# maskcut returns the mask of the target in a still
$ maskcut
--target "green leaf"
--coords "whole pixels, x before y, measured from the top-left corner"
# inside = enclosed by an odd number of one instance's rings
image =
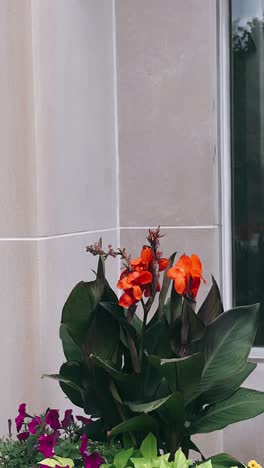
[[[131,375],[120,372],[117,370],[109,363],[92,354],[89,357],[90,360],[95,363],[95,365],[105,370],[114,380],[122,382],[126,382],[131,379]]]
[[[143,441],[140,447],[140,450],[143,457],[147,459],[151,459],[157,457],[157,440],[155,436],[151,433],[148,434],[148,435]]]
[[[164,271],[162,287],[159,296],[159,303],[158,308],[155,314],[155,317],[156,315],[158,319],[160,319],[164,312],[163,313],[163,308],[165,303],[168,291],[171,281],[167,276],[167,273],[168,269],[172,267],[176,255],[175,251],[169,258],[169,263],[165,271]]]
[[[206,392],[201,395],[201,401],[205,404],[212,404],[225,399],[232,395],[242,384],[251,373],[256,368],[257,364],[256,363],[248,362],[245,368],[240,372],[232,376],[227,379],[220,381],[213,387]]]
[[[208,294],[200,308],[197,314],[200,320],[207,326],[220,315],[223,313],[223,306],[219,289],[217,283],[212,275],[212,280],[213,284]]]
[[[200,387],[200,391],[207,390],[223,379],[224,380],[240,372],[244,369],[256,333],[259,304],[249,306],[238,307],[223,313],[207,327],[205,336],[201,341],[199,345],[205,356],[205,363],[201,379]]]
[[[211,460],[208,460],[199,465],[200,467],[201,468],[212,468],[212,464]]]
[[[230,468],[232,467],[245,468],[245,465],[229,455],[224,453],[223,453],[210,457],[213,468]],[[198,466],[202,466],[199,463]]]
[[[124,468],[126,467],[129,460],[132,455],[134,450],[133,448],[130,448],[126,450],[122,450],[115,455],[114,460],[114,466],[117,468]]]
[[[144,414],[141,414],[143,415],[133,417],[128,420],[125,421],[114,427],[110,432],[110,436],[116,436],[122,433],[127,432],[148,432],[153,431],[151,432],[157,433],[158,431],[158,426],[156,420],[152,416]]]
[[[173,466],[173,468],[188,468],[191,463],[189,460],[187,460],[181,449],[182,448],[180,448],[176,451]]]
[[[159,370],[160,375],[166,379],[170,387],[171,392],[180,391],[184,394],[185,402],[188,403],[196,392],[197,386],[199,384],[204,362],[202,353],[198,353],[181,358],[165,359],[161,359],[156,356],[149,356],[149,360],[152,365]]]
[[[156,410],[160,416],[165,423],[168,429],[173,431],[180,432],[183,430],[185,419],[185,412],[183,395],[179,392],[176,392]]]
[[[37,464],[44,465],[50,467],[57,467],[55,466],[61,467],[59,466],[64,467],[69,466],[69,468],[73,468],[74,467],[74,463],[71,459],[67,458],[57,457],[59,456],[53,456],[55,457],[43,460]]]
[[[63,348],[64,354],[67,360],[70,361],[81,361],[81,352],[80,348],[74,341],[71,336],[67,327],[64,323],[61,323],[60,328],[60,338],[62,341]]]
[[[264,392],[260,392],[255,390],[244,388],[240,388],[230,397],[222,401],[206,407],[202,413],[191,424],[189,430],[190,435],[191,434],[212,432],[213,431],[222,429],[230,424],[240,421],[252,418],[264,412]]]
[[[73,340],[77,345],[82,346],[83,341],[88,327],[93,317],[97,305],[101,299],[104,291],[104,282],[98,278],[95,281],[78,283],[71,292],[63,308],[61,321],[67,328],[69,333]]]
[[[131,411],[141,413],[146,413],[146,414],[155,410],[164,404],[171,396],[170,394],[169,396],[151,402],[143,403],[125,402],[125,404],[129,407]]]
[[[174,323],[177,319],[177,318],[181,316],[182,310],[183,299],[181,295],[177,293],[174,287],[174,285],[172,282],[170,301],[170,326],[173,327]]]
[[[94,317],[84,338],[83,343],[83,351],[87,357],[93,354],[99,357],[103,360],[109,361],[113,361],[116,359],[118,347],[120,343],[120,331],[118,323],[105,309],[100,306],[98,306]]]

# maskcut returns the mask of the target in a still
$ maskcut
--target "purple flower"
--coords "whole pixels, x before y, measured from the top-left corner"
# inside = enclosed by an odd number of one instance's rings
[[[61,426],[59,420],[59,411],[55,409],[52,409],[48,411],[45,418],[46,423],[50,425],[50,426],[54,431],[58,430]]]
[[[105,463],[105,461],[97,452],[93,452],[95,453],[87,454],[84,458],[84,468],[96,468],[100,467],[101,464]]]
[[[84,457],[87,453],[88,440],[86,436],[86,435],[83,434],[81,437],[81,438],[80,454]]]
[[[83,424],[88,425],[91,423],[92,423],[92,419],[81,416],[76,416],[76,418],[77,420],[82,422]]]
[[[23,441],[27,440],[30,434],[28,431],[24,431],[26,432],[23,432],[19,434],[17,434],[17,437],[19,441]]]
[[[63,429],[67,429],[74,421],[72,414],[72,410],[70,409],[69,409],[65,411],[64,418],[61,422],[61,426]]]
[[[26,405],[27,404],[23,403],[19,405],[19,409],[18,410],[19,414],[18,415],[15,419],[17,430],[17,432],[20,432],[23,423],[26,416]]]
[[[36,434],[36,427],[40,426],[42,423],[42,419],[38,416],[37,416],[31,420],[28,424],[28,429],[31,434]]]
[[[53,435],[44,434],[38,438],[39,444],[39,451],[47,458],[49,458],[53,456],[54,454],[54,448],[56,444],[56,437],[57,436]]]
[[[84,463],[84,468],[97,468],[103,463],[105,463],[105,461],[97,452],[91,453],[87,452],[88,440],[86,436],[87,435],[82,435],[81,438],[82,442],[81,443],[80,450],[80,454],[82,455]]]

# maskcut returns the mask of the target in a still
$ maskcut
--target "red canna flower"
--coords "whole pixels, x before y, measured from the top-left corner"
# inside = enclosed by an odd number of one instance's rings
[[[154,261],[155,261],[152,249],[148,246],[143,246],[140,257],[131,261],[130,263],[134,268],[137,271],[147,270],[151,271],[153,267]],[[157,260],[156,260],[159,266],[159,273],[167,268],[169,261],[165,258],[161,258],[160,259],[161,255],[158,251],[157,258],[158,256]]]
[[[205,283],[205,281],[202,275],[202,265],[200,259],[197,255],[193,254],[190,257],[184,254],[179,259],[175,265],[169,269],[167,275],[169,278],[174,280],[174,285],[175,289],[179,294],[183,294],[195,300],[198,292],[201,280]]]
[[[143,292],[142,286],[149,284],[151,284],[152,280],[152,274],[148,271],[138,271],[128,272],[126,269],[121,275],[120,279],[117,284],[117,287],[125,291],[119,300],[119,304],[124,307],[128,307],[133,304],[141,300]]]
[[[169,261],[165,258],[161,258],[161,254],[157,252],[157,258],[155,259],[152,249],[148,246],[143,246],[140,257],[130,261],[129,266],[121,275],[117,287],[124,290],[124,294],[119,298],[119,304],[124,307],[128,307],[142,299],[143,292],[146,297],[150,296],[153,277],[152,273],[154,268],[155,262],[158,264],[158,272],[162,271],[166,269]],[[157,286],[157,291],[161,290],[159,283]]]

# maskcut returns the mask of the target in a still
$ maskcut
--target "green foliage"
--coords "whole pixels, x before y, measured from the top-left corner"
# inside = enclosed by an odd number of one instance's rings
[[[101,419],[89,426],[98,440],[105,440],[106,435],[125,444],[129,441],[138,447],[149,432],[153,432],[157,438],[159,448],[174,454],[181,445],[185,453],[194,448],[199,451],[190,438],[194,434],[218,430],[237,421],[251,418],[264,411],[264,393],[239,388],[256,366],[247,360],[257,331],[259,304],[239,307],[224,312],[218,287],[214,278],[210,292],[199,310],[195,312],[195,302],[186,296],[178,295],[165,274],[157,309],[151,320],[142,322],[135,312],[136,306],[127,310],[120,306],[104,275],[104,260],[100,257],[96,280],[90,283],[79,283],[70,295],[64,307],[62,315],[61,336],[66,362],[62,365],[59,375],[50,376],[60,381],[61,388],[74,403],[84,408],[85,413]],[[143,302],[146,319],[148,305]],[[174,258],[172,254],[170,266]]]
[[[100,466],[103,468],[124,468],[134,466],[134,468],[189,468],[190,465],[194,466],[191,461],[187,459],[181,449],[178,449],[173,458],[170,462],[170,454],[160,455],[158,452],[156,437],[151,433],[143,440],[139,450],[136,451],[131,448],[127,450],[122,450],[116,455],[112,464],[105,464]],[[212,468],[211,460],[209,460],[199,464],[199,468]]]
[[[31,436],[26,441],[22,442],[16,441],[12,439],[0,439],[0,468],[20,468],[39,467],[38,463],[43,460],[43,455],[36,450],[37,440],[37,436]],[[79,450],[79,445],[80,445],[78,433],[79,429],[75,425],[75,434],[73,431],[70,436],[69,436],[59,440],[56,449],[56,456],[66,459],[72,459],[76,468],[83,468],[83,462]],[[120,448],[118,445],[112,444],[111,445],[100,442],[89,440],[89,452],[98,452],[108,463],[112,463],[116,454],[119,452]]]

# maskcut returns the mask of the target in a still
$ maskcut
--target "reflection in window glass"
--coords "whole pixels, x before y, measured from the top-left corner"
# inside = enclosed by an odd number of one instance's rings
[[[234,299],[236,305],[248,304],[258,302],[262,303],[259,331],[256,340],[256,346],[264,345],[264,199],[264,26],[264,0],[231,0],[232,22],[232,116],[233,122],[232,126],[233,194],[234,284]]]

